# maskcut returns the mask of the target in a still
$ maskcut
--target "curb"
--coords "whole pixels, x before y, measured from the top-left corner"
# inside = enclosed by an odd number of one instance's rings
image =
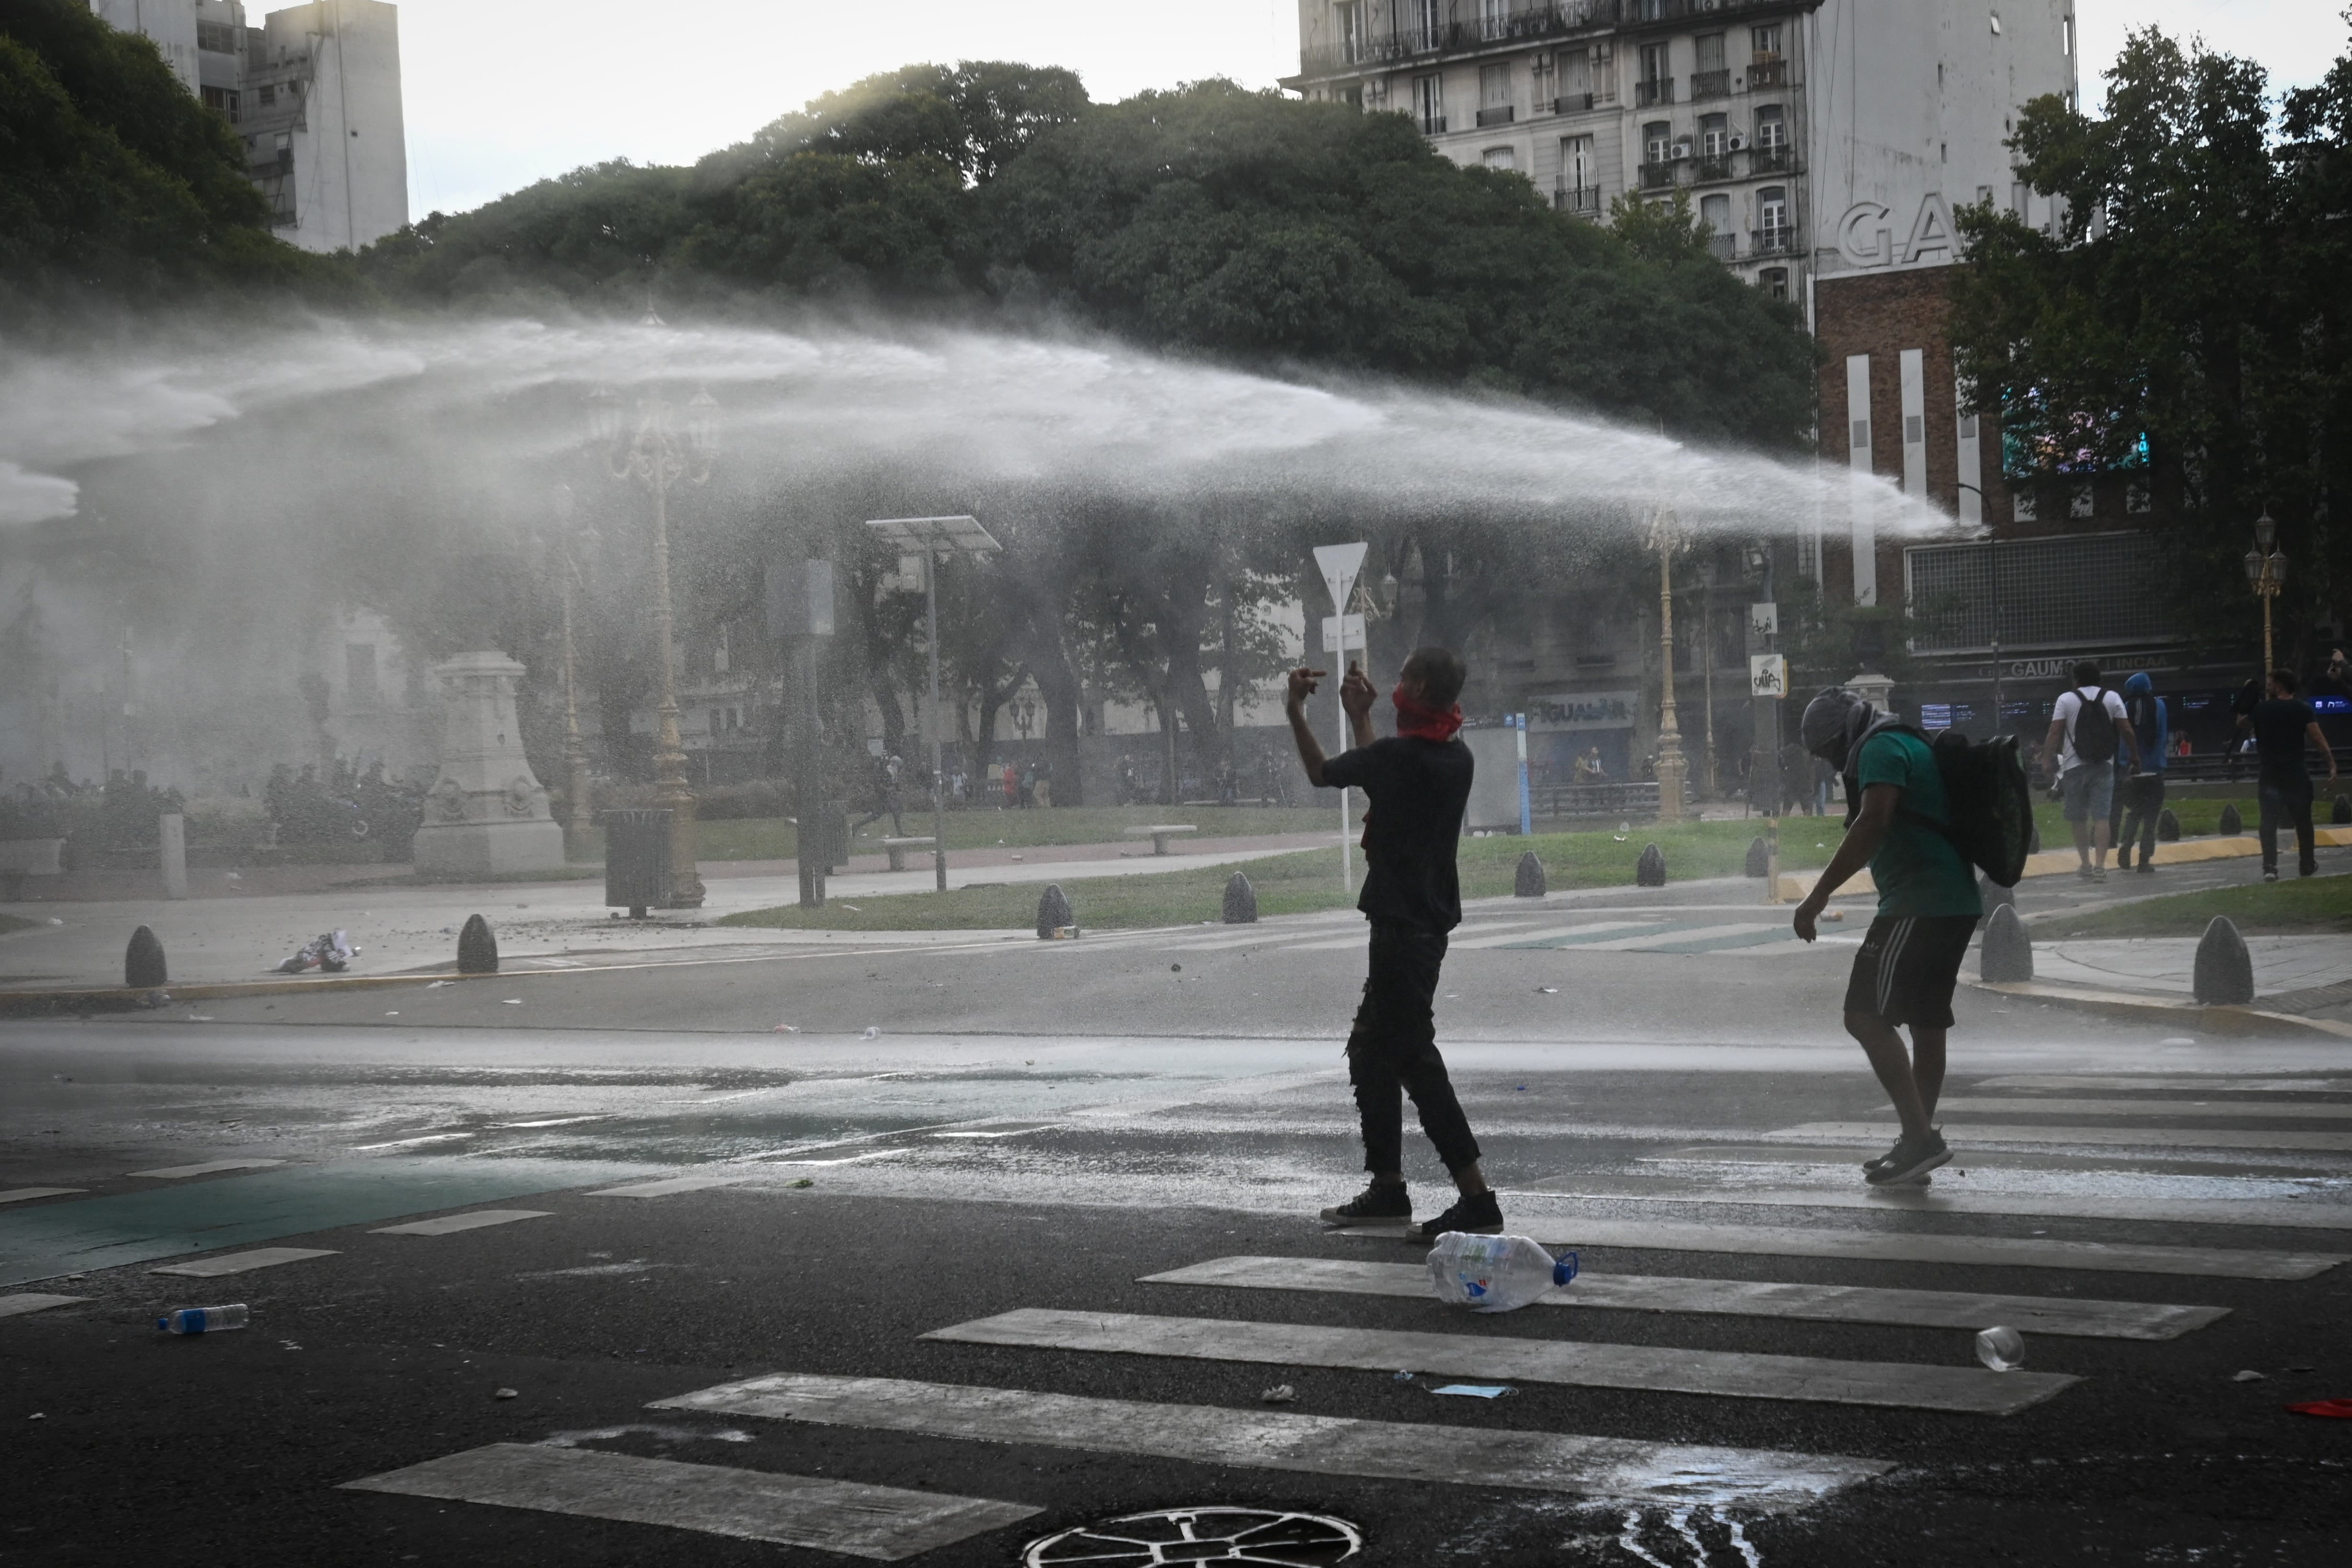
[[[392,976],[354,976],[298,979],[203,983],[152,988],[91,988],[49,990],[0,990],[0,1019],[50,1016],[84,1011],[148,1010],[179,1002],[291,994],[321,990],[361,990],[429,984],[436,981],[515,980],[572,970],[481,974],[438,974],[428,971]]]
[[[2276,1031],[2281,1029],[2309,1031],[2337,1039],[2352,1040],[2352,1025],[2252,1007],[2204,1005],[2192,1000],[2172,1001],[2123,993],[2061,987],[2042,981],[1991,982],[1964,977],[1962,983],[1977,990],[2052,1003],[2110,1018],[2175,1024],[2216,1034],[2252,1035]]]

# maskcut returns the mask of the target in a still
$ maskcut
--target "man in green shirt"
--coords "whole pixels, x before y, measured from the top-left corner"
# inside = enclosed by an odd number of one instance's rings
[[[1875,1186],[1921,1182],[1952,1156],[1932,1119],[1946,1071],[1946,1046],[1958,970],[1983,911],[1974,874],[1948,833],[1951,825],[1945,785],[1930,748],[1919,737],[1850,693],[1832,687],[1816,696],[1804,712],[1800,731],[1805,749],[1844,774],[1849,815],[1844,841],[1793,916],[1795,935],[1810,943],[1828,898],[1866,863],[1879,894],[1879,908],[1855,960],[1844,1003],[1844,1026],[1862,1046],[1901,1120],[1902,1134],[1888,1154],[1864,1165],[1864,1178]],[[1907,1053],[1899,1029],[1908,1026],[1912,1047]]]

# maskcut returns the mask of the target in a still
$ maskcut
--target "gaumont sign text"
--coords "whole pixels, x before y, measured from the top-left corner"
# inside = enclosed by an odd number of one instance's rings
[[[1898,211],[1875,201],[1862,201],[1849,207],[1837,224],[1834,237],[1839,249],[1849,264],[1857,269],[1916,265],[1931,259],[1944,264],[1958,260],[1958,246],[1949,208],[1940,192],[1928,191],[1908,211]]]

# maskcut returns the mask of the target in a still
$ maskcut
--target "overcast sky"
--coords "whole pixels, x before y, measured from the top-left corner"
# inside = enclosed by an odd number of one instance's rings
[[[1297,0],[1197,0],[1168,8],[1085,0],[887,0],[878,5],[791,0],[399,0],[412,214],[467,209],[549,175],[620,156],[642,162],[686,162],[736,140],[823,92],[911,61],[996,57],[1073,68],[1098,100],[1215,75],[1262,87],[1297,68]],[[2129,21],[2142,17],[2263,62],[2279,86],[2311,82],[2341,50],[2347,32],[2330,0],[2086,0],[2080,7],[2085,100],[2097,101],[2096,71],[2115,56]],[[252,15],[277,8],[248,0]]]

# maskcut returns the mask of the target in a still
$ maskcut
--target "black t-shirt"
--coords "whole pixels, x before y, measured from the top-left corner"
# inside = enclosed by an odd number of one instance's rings
[[[2301,699],[2268,697],[2254,706],[2251,718],[2263,775],[2291,784],[2308,780],[2305,761],[2307,730],[2315,716],[2313,709]]]
[[[1362,839],[1368,870],[1358,907],[1372,919],[1394,921],[1443,935],[1461,921],[1455,851],[1473,778],[1474,762],[1469,749],[1457,739],[1441,742],[1391,737],[1327,760],[1323,770],[1327,784],[1364,789],[1370,800]]]

